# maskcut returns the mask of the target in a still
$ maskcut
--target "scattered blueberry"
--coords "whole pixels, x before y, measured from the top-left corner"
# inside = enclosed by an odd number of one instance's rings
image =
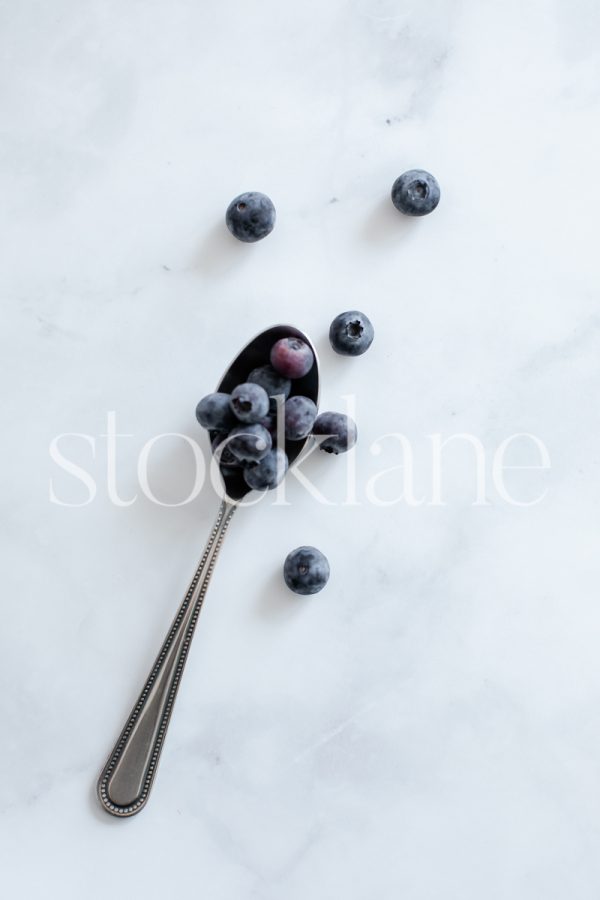
[[[288,440],[299,440],[304,438],[311,433],[317,414],[317,408],[313,401],[305,396],[295,395],[286,401],[285,406],[285,435]]]
[[[216,392],[206,396],[197,404],[196,411],[196,417],[198,421],[204,428],[224,431],[232,427],[237,423],[230,406],[230,395],[222,392]]]
[[[339,354],[349,356],[358,356],[364,354],[371,346],[374,336],[374,330],[371,322],[364,313],[355,310],[341,313],[332,321],[329,332],[329,338],[332,348]]]
[[[229,434],[228,447],[235,458],[242,462],[256,462],[266,455],[272,446],[271,434],[261,425],[256,423],[236,427]]]
[[[434,176],[424,170],[414,169],[404,173],[397,178],[392,187],[391,195],[394,206],[401,212],[409,216],[423,216],[432,212],[438,205],[440,198],[440,187]]]
[[[232,392],[230,402],[231,408],[238,420],[247,423],[256,423],[269,413],[269,398],[266,392],[260,385],[252,383],[245,383],[235,387]]]
[[[243,242],[252,243],[260,240],[270,234],[274,227],[276,217],[275,208],[269,197],[259,192],[252,191],[240,194],[231,201],[226,213],[226,223],[229,230],[236,238]]]
[[[249,487],[255,490],[273,489],[281,482],[286,473],[288,466],[288,460],[285,453],[281,448],[271,450],[258,462],[254,465],[248,466],[244,471],[244,478]]]
[[[309,546],[302,546],[290,552],[286,558],[283,570],[284,579],[289,589],[298,594],[307,595],[319,592],[326,584],[330,575],[330,568],[327,558],[316,548]]]
[[[311,348],[302,340],[294,337],[280,339],[275,343],[271,351],[270,358],[272,366],[279,374],[292,379],[300,378],[307,374],[313,366],[314,358]]]
[[[280,374],[270,365],[266,365],[254,369],[247,378],[248,382],[254,383],[260,385],[266,392],[271,399],[279,395],[283,395],[286,400],[288,398],[291,390],[291,383],[290,379]]]
[[[344,414],[333,412],[324,412],[317,417],[312,430],[314,436],[328,436],[319,444],[319,449],[329,453],[337,454],[345,452],[353,447],[357,440],[357,427],[353,420]]]

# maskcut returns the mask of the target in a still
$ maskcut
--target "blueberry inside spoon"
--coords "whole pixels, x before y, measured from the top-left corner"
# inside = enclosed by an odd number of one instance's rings
[[[308,373],[301,377],[292,379],[290,396],[303,396],[309,398],[318,408],[319,392],[319,363],[316,351],[308,336],[293,326],[283,324],[272,327],[260,333],[243,348],[228,368],[216,387],[217,392],[231,393],[236,386],[246,381],[250,373],[269,362],[271,350],[278,341],[287,338],[295,338],[309,346],[314,356],[314,362]],[[252,489],[247,483],[240,469],[225,473],[221,472],[227,497],[234,501],[239,501]],[[308,436],[301,440],[286,440],[284,449],[290,464],[300,455],[308,440]],[[218,436],[218,432],[210,431],[212,441]]]

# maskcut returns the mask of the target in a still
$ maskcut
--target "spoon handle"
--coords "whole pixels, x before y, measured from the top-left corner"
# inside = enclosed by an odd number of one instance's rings
[[[216,520],[202,557],[175,618],[142,690],[108,759],[98,781],[98,795],[103,808],[114,816],[127,817],[138,813],[146,803],[153,784],[160,755],[191,642],[204,598],[223,539],[236,505],[224,500],[221,504]]]

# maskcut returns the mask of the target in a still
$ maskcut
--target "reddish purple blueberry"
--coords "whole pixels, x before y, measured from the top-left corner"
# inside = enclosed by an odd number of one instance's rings
[[[314,356],[310,346],[300,339],[293,337],[281,339],[275,343],[271,351],[270,359],[273,367],[279,374],[291,379],[301,378],[309,372],[314,362]]]

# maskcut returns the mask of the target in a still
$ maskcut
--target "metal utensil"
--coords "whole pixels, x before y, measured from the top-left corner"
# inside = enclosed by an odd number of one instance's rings
[[[226,497],[222,501],[206,547],[183,600],[140,694],[102,771],[97,786],[99,800],[106,811],[117,817],[127,817],[136,814],[145,806],[152,788],[172,711],[202,604],[226,531],[239,502],[250,490],[240,474],[223,478]],[[260,333],[242,350],[229,367],[216,390],[229,392],[239,383],[244,382],[252,369],[267,362],[272,345],[282,337],[296,336],[310,345],[315,357],[315,364],[306,376],[293,382],[293,392],[309,397],[318,405],[319,385],[318,358],[314,347],[306,335],[292,326],[277,325]],[[285,443],[290,464],[300,455],[306,440]]]

